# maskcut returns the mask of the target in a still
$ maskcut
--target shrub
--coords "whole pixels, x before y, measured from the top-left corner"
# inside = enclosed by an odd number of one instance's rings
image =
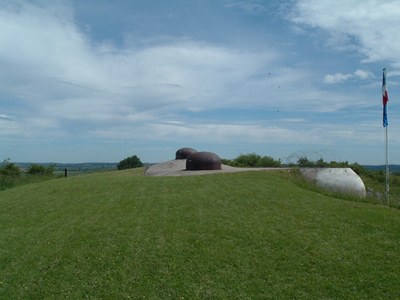
[[[300,167],[315,167],[316,163],[312,161],[308,160],[308,158],[306,157],[300,157],[297,162],[297,165]]]
[[[257,154],[253,153],[249,153],[251,154],[242,154],[240,155],[236,158],[232,160],[228,160],[224,159],[222,161],[223,164],[225,164],[236,167],[280,167],[282,162],[274,160],[272,157],[266,156],[261,156]]]
[[[261,167],[281,167],[281,162],[279,161],[274,160],[272,157],[267,156],[263,156],[261,159]]]
[[[325,161],[321,157],[319,160],[315,161],[310,160],[306,157],[300,157],[297,162],[297,164],[289,164],[290,167],[296,167],[294,166],[305,168],[346,168],[350,167],[353,168],[353,165],[349,165],[348,161],[342,162],[330,161],[329,163]],[[359,170],[363,169],[361,166],[356,163],[355,164],[355,169]],[[353,169],[356,173],[358,172]]]
[[[231,166],[232,164],[232,160],[228,159],[223,159],[222,157],[221,162],[222,164]]]
[[[121,170],[133,168],[143,167],[143,163],[140,160],[135,154],[134,156],[126,158],[125,159],[120,161],[117,166],[118,170]]]
[[[237,167],[256,167],[258,166],[261,159],[261,156],[254,153],[250,153],[250,154],[243,155],[245,154],[240,155],[236,158],[233,161],[234,166]]]
[[[47,176],[52,175],[55,168],[55,164],[51,164],[46,168],[45,166],[33,163],[32,163],[28,169],[27,172],[27,174],[32,175]]]
[[[14,163],[10,163],[9,160],[10,159],[7,159],[3,161],[3,165],[0,168],[0,174],[5,176],[16,177],[20,176],[20,169]]]
[[[374,172],[371,171],[366,169],[357,163],[353,163],[350,167],[356,174],[366,176],[372,178]]]

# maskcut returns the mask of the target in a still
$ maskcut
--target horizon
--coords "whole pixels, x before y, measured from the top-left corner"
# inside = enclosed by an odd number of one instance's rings
[[[176,150],[189,145],[199,151],[208,151],[228,159],[252,152],[284,161],[297,152],[311,153],[325,151],[327,160],[355,162],[366,165],[385,165],[385,136],[382,121],[382,69],[387,68],[389,140],[389,163],[400,162],[400,130],[399,105],[397,100],[400,90],[400,32],[400,9],[397,1],[343,1],[339,2],[306,0],[264,1],[259,0],[169,1],[89,0],[85,1],[71,0],[22,0],[14,1],[0,0],[0,45],[4,45],[0,55],[0,160],[10,157],[12,161],[84,161],[115,162],[136,154],[142,161],[163,162],[173,158]]]
[[[53,162],[55,161],[47,162],[39,162],[19,161],[10,161],[10,163],[19,164],[44,164],[42,165],[51,164],[56,164],[65,165],[72,164],[70,165],[87,164],[117,164],[120,162],[118,161],[113,162],[97,161],[73,162]],[[385,167],[387,165],[383,164],[365,164],[357,162],[353,163],[357,163],[362,166],[381,166]],[[157,164],[162,163],[167,161],[159,162],[153,162],[143,161],[142,163],[146,165],[147,164]],[[390,163],[389,166],[400,166],[400,164],[392,163]],[[282,165],[286,165],[288,163],[282,163]],[[330,162],[328,161],[324,161],[328,163]],[[174,160],[176,159],[172,159],[170,160]],[[349,164],[353,164],[351,163],[349,162]],[[221,158],[224,159],[226,158]]]

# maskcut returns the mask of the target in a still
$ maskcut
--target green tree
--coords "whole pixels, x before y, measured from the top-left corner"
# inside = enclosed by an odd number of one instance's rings
[[[350,166],[353,171],[359,175],[366,176],[372,178],[374,175],[372,171],[366,169],[357,163],[355,162]]]
[[[9,163],[10,159],[9,158],[5,160],[4,160],[2,165],[0,168],[0,174],[3,175],[7,176],[16,177],[20,176],[20,169],[13,163]]]
[[[329,166],[329,164],[322,159],[324,158],[321,158],[315,163],[316,167],[323,168],[325,168]]]
[[[315,167],[315,163],[312,161],[308,160],[308,158],[306,157],[300,157],[297,162],[298,166],[301,167]]]
[[[260,161],[261,165],[260,167],[281,167],[281,163],[279,159],[278,161],[275,160],[271,157],[267,156],[263,156]]]
[[[48,176],[52,175],[54,171],[55,167],[55,164],[51,164],[46,168],[45,166],[34,163],[32,163],[28,169],[27,172],[27,174],[31,175]]]
[[[272,157],[266,156],[261,156],[255,153],[250,153],[248,154],[242,154],[235,158],[236,159],[231,160],[221,159],[222,163],[228,165],[236,167],[252,167],[256,168],[263,167],[278,167],[282,166],[280,161],[275,161]]]
[[[249,153],[251,154],[242,154],[233,160],[233,165],[236,167],[258,167],[260,164],[261,156],[254,153]]]
[[[121,170],[133,168],[143,167],[143,163],[140,160],[136,155],[132,155],[134,156],[126,158],[125,159],[120,161],[117,166],[118,170]]]
[[[222,158],[221,161],[222,164],[232,166],[232,160],[228,159],[226,159]]]

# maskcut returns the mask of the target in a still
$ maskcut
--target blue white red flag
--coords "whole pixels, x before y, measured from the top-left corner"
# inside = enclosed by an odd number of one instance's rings
[[[382,87],[383,105],[383,127],[387,127],[388,126],[387,109],[387,103],[389,100],[387,90],[386,70],[386,68],[385,67],[383,70],[383,73]]]

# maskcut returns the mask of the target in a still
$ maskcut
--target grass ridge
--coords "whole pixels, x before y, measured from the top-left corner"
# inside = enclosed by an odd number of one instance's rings
[[[400,211],[386,207],[366,205],[338,199],[302,188],[288,180],[286,171],[245,172],[183,177],[143,177],[144,168],[130,170],[89,174],[28,185],[0,192],[0,295],[5,299],[82,299],[279,299],[395,299],[400,297],[399,277]]]

